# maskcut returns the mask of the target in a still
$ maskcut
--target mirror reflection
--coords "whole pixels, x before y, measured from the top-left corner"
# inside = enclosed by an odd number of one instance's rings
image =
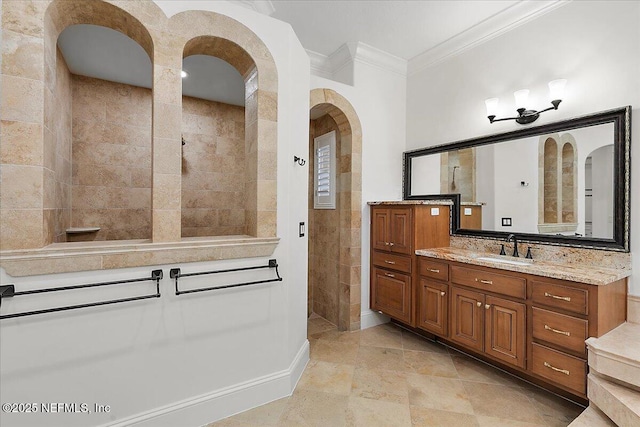
[[[464,148],[411,158],[411,195],[447,194],[460,193],[460,229],[467,229],[554,235],[579,236],[613,239],[614,199],[614,122],[556,132],[481,146]]]

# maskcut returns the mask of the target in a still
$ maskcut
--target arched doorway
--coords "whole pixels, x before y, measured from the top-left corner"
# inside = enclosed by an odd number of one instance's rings
[[[310,109],[311,113],[309,169],[310,174],[309,237],[309,293],[308,308],[309,314],[315,313],[337,325],[340,330],[360,330],[361,294],[361,164],[362,134],[360,122],[351,104],[342,96],[330,89],[313,89],[311,93]],[[335,131],[335,209],[314,209],[316,153],[314,151],[314,139]]]

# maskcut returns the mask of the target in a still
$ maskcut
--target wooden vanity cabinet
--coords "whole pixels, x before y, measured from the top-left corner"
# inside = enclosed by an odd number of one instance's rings
[[[588,364],[585,340],[590,337],[600,337],[626,320],[626,281],[622,280],[603,286],[598,286],[534,277],[529,280],[530,290],[530,329],[529,364],[528,369],[538,376],[558,384],[582,396],[586,394]]]
[[[550,386],[581,399],[586,399],[586,383],[588,367],[585,340],[589,337],[600,337],[626,320],[626,279],[600,286],[555,279],[504,270],[424,257],[419,257],[418,265],[419,279],[419,307],[417,327],[471,352],[507,367],[533,381]]]
[[[419,204],[411,205],[385,203],[371,207],[371,308],[411,326],[416,326],[417,300],[421,298],[418,289],[419,285],[416,249],[449,246],[450,217],[449,206],[443,205],[436,206]]]
[[[524,302],[526,295],[526,282],[521,279],[480,269],[455,266],[451,266],[452,295],[451,300],[451,340],[509,364],[522,368],[526,368],[526,306]],[[522,302],[514,301],[502,297],[509,296],[522,299]],[[467,286],[475,290],[468,290],[459,286]]]
[[[417,327],[434,334],[442,336],[446,336],[448,332],[449,287],[447,283],[449,276],[448,264],[421,258],[418,263],[419,267],[418,298],[418,310]]]

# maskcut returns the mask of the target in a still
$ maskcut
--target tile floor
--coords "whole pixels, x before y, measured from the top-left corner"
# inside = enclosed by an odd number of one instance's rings
[[[507,426],[511,427],[566,426],[582,412],[583,408],[437,343],[426,340],[390,324],[383,325],[356,332],[338,332],[335,326],[320,317],[312,317],[308,323],[308,336],[310,343],[310,360],[292,396],[211,424],[210,427],[237,426],[351,426],[384,427],[423,426],[461,427],[471,426],[490,427]]]

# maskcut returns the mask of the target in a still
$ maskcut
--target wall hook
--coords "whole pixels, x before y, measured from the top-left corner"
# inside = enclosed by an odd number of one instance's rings
[[[304,166],[306,163],[307,162],[303,159],[299,157],[294,155],[294,162],[296,162],[299,164],[297,165]]]

